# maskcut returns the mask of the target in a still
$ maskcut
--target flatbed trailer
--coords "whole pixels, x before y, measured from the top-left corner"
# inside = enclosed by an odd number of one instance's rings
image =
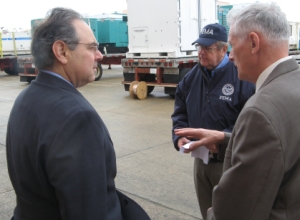
[[[129,91],[131,97],[134,98],[144,99],[152,92],[155,86],[164,87],[164,92],[172,97],[174,97],[176,89],[178,83],[199,61],[197,56],[193,56],[189,57],[163,58],[149,58],[151,59],[142,58],[138,59],[134,58],[128,58],[122,59],[124,81],[122,81],[125,91]]]

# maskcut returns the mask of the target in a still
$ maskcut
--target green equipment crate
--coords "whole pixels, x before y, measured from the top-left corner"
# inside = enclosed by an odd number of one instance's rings
[[[218,6],[218,10],[217,12],[219,24],[224,26],[226,29],[227,35],[229,32],[229,27],[227,23],[227,19],[226,17],[230,9],[231,10],[233,7],[233,5],[226,5],[224,6]],[[231,48],[229,45],[228,49],[228,53],[231,49]]]

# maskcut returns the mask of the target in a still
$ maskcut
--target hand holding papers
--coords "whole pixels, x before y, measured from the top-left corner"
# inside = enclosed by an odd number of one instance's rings
[[[191,157],[194,157],[202,159],[205,164],[208,164],[209,158],[209,150],[204,146],[202,146],[197,148],[191,152]],[[181,153],[183,153],[184,149],[189,149],[190,144],[194,142],[193,141],[191,142],[190,142],[184,145],[180,150]]]

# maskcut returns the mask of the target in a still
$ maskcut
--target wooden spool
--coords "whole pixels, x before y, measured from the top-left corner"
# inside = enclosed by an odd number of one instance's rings
[[[142,82],[136,81],[132,81],[134,82],[131,82],[129,89],[130,96],[135,99],[137,98],[142,100],[146,98],[147,97],[148,87],[146,83],[147,82],[141,81]]]

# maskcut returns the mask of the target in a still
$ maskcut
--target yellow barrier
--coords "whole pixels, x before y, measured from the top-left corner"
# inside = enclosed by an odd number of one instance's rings
[[[17,56],[16,43],[15,34],[16,33],[12,32],[13,44],[15,56]]]
[[[17,56],[16,41],[15,34],[16,33],[12,32],[12,36],[13,44],[14,52],[15,56]],[[4,54],[3,49],[2,38],[2,34],[0,31],[0,56],[2,59]]]

